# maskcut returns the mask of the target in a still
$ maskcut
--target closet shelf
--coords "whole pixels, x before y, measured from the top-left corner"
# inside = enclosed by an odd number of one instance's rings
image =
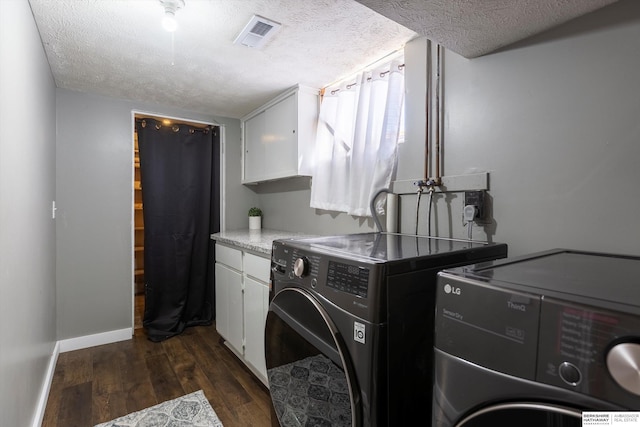
[[[142,199],[142,194],[141,171],[137,134],[134,130],[134,155],[133,184],[134,196],[133,205],[134,211],[134,255],[134,272],[135,294],[139,294],[144,293],[144,283],[145,279],[144,270],[144,215]]]

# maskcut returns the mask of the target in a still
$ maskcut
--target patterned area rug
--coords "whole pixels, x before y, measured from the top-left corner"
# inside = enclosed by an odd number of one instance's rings
[[[275,410],[281,425],[285,427],[310,426],[333,427],[351,427],[351,406],[347,382],[344,372],[340,369],[328,358],[321,354],[268,370],[270,390]]]
[[[164,402],[154,406],[119,418],[112,421],[96,425],[95,427],[223,427],[223,425],[201,390],[195,392],[176,399]]]

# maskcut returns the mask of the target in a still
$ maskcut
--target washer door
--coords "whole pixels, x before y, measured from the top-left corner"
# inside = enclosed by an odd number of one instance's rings
[[[582,424],[581,417],[581,412],[574,409],[543,403],[532,403],[525,402],[521,403],[506,403],[489,406],[482,409],[466,417],[455,426],[458,427],[477,427],[511,425],[517,425],[521,427],[580,427]]]
[[[281,427],[313,425],[350,426],[360,426],[360,397],[355,382],[352,365],[344,346],[342,338],[334,323],[316,299],[306,291],[296,288],[285,288],[273,297],[267,317],[265,336],[265,351],[268,381],[273,405]]]

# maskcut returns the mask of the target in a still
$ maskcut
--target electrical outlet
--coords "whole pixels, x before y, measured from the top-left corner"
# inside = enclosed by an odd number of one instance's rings
[[[470,205],[476,207],[476,219],[482,221],[486,219],[486,210],[485,195],[485,191],[482,190],[478,191],[465,191],[464,196],[464,206]]]

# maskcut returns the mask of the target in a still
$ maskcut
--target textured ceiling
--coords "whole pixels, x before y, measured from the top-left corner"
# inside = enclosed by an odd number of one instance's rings
[[[185,0],[186,6],[175,14],[179,25],[173,40],[160,24],[164,12],[158,0],[29,0],[58,87],[171,106],[226,117],[241,117],[290,87],[301,84],[318,88],[350,75],[401,47],[419,33],[467,57],[483,54],[615,1],[611,0],[414,0],[407,1],[356,0]],[[260,50],[234,45],[233,41],[254,14],[282,23],[282,28]]]
[[[461,55],[468,58],[480,56],[553,27],[617,1],[618,0],[398,0],[394,1],[382,0],[355,0],[360,3],[403,25]]]
[[[162,30],[161,21],[164,12],[158,0],[29,0],[58,87],[162,104],[227,117],[241,117],[287,89],[299,83],[318,88],[351,74],[382,57],[400,48],[417,34],[352,0],[185,0],[186,5],[175,14],[179,27],[172,42],[171,34]],[[282,24],[282,28],[259,50],[232,44],[254,13]]]

